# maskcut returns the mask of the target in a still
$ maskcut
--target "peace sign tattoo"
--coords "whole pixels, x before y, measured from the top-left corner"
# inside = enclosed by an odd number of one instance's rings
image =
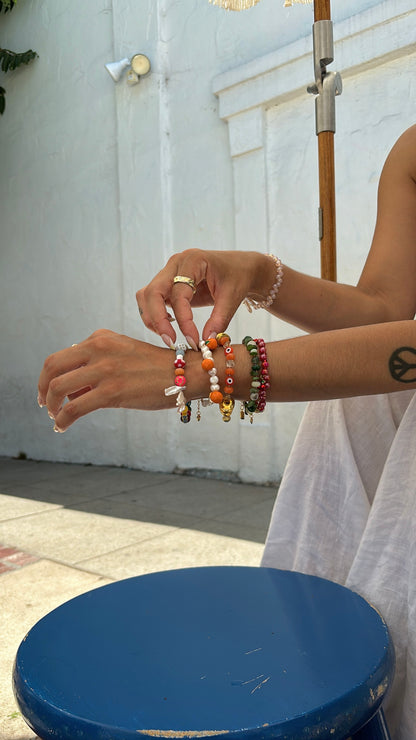
[[[416,349],[405,346],[399,348],[394,351],[389,360],[389,368],[391,376],[396,380],[402,383],[411,383],[416,382]]]

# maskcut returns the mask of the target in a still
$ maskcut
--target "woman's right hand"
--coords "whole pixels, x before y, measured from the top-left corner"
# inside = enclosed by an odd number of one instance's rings
[[[202,331],[202,338],[206,339],[211,335],[225,330],[241,302],[249,295],[267,296],[275,277],[275,266],[269,256],[254,252],[230,251],[211,251],[196,249],[189,249],[171,257],[164,268],[157,274],[149,284],[137,292],[136,297],[140,314],[145,325],[158,334],[168,346],[175,342],[176,334],[172,326],[167,307],[171,307],[180,329],[192,348],[196,350],[199,340],[199,333],[193,318],[193,308],[203,306],[213,305],[213,309]],[[174,283],[174,277],[179,275],[190,278],[195,282],[195,293],[187,283]]]

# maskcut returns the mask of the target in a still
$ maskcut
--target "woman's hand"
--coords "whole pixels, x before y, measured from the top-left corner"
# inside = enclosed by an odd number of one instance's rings
[[[172,352],[107,330],[98,330],[83,342],[50,355],[45,362],[38,382],[38,401],[41,406],[46,405],[50,416],[55,420],[55,431],[64,431],[75,421],[90,412],[102,408],[164,409],[175,405],[175,398],[165,396],[164,389],[173,383],[173,364],[174,356]]]
[[[176,338],[166,306],[171,306],[180,329],[192,348],[197,349],[199,334],[193,319],[192,308],[213,305],[213,309],[201,335],[205,339],[213,333],[225,331],[233,315],[244,298],[250,294],[259,295],[264,298],[268,293],[275,278],[275,266],[268,256],[254,252],[214,251],[191,249],[172,256],[164,267],[146,287],[139,290],[136,297],[141,317],[146,326],[160,335],[169,347]],[[195,294],[191,286],[185,283],[174,283],[174,278],[178,275],[190,278],[195,282]]]

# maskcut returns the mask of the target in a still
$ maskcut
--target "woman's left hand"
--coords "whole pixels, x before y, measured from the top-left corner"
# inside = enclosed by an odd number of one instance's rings
[[[174,405],[175,399],[165,397],[164,388],[172,384],[173,352],[106,330],[98,330],[85,340],[78,344],[50,355],[45,361],[38,383],[38,404],[47,407],[49,414],[55,421],[55,431],[64,432],[74,421],[91,412],[100,408],[129,408],[154,410],[168,408]]]

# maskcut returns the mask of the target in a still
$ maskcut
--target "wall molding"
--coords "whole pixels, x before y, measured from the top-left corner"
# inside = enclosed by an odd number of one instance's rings
[[[229,123],[230,148],[232,158],[263,147],[259,136],[264,124],[260,123],[261,115],[272,106],[285,103],[306,94],[306,86],[313,81],[312,34],[293,43],[215,77],[213,81],[213,92],[219,98],[219,117]],[[386,0],[365,11],[334,25],[335,60],[330,69],[339,71],[344,79],[412,53],[416,53],[416,44],[414,30],[416,26],[416,10],[413,0]]]

